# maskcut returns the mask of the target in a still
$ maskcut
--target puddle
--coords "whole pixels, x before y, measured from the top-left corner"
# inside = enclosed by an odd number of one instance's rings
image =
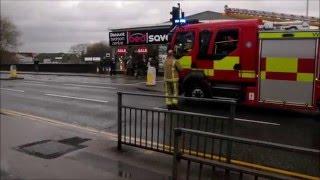
[[[67,157],[74,160],[83,162],[84,163],[98,169],[109,172],[116,175],[120,178],[122,179],[139,180],[143,179],[162,180],[169,180],[173,179],[169,176],[152,171],[151,171],[147,169],[135,166],[129,164],[124,162],[115,160],[86,152],[80,152],[74,157]]]

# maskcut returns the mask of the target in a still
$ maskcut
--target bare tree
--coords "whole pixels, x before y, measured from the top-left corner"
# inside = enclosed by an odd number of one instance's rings
[[[78,44],[71,46],[69,52],[76,55],[77,57],[82,58],[86,53],[88,45],[89,44],[84,44],[84,43],[82,44]]]
[[[0,30],[0,63],[3,64],[14,64],[18,62],[17,58],[14,52],[18,46],[20,45],[19,38],[20,34],[15,25],[7,18],[0,17],[0,25],[1,23]]]
[[[92,44],[87,47],[87,52],[85,56],[90,57],[105,57],[106,53],[110,51],[109,49],[111,48],[105,43],[103,42],[99,42],[97,43]]]
[[[5,17],[1,17],[0,21],[1,27],[0,31],[1,33],[0,46],[1,50],[10,51],[12,51],[16,49],[20,44],[19,39],[20,33],[17,29],[15,25],[7,18]]]

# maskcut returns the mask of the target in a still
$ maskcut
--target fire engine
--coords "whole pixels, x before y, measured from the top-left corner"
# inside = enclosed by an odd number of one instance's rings
[[[296,110],[319,112],[320,106],[320,59],[319,55],[320,47],[320,33],[319,29],[311,30],[307,25],[303,24],[294,27],[290,24],[289,28],[282,28],[278,25],[266,24],[258,19],[249,19],[245,20],[217,20],[210,22],[202,22],[177,26],[172,31],[172,37],[168,47],[173,48],[175,56],[183,69],[179,73],[179,82],[180,92],[187,96],[202,98],[236,99],[238,103],[255,106],[260,105],[278,107]]]

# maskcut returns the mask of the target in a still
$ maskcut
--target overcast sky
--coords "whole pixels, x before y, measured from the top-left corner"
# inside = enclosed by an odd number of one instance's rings
[[[99,41],[107,41],[109,28],[158,23],[170,20],[170,15],[171,7],[177,3],[178,1],[118,1],[117,0],[101,1],[88,0],[86,1],[64,0],[58,1],[52,0],[48,1],[10,0],[1,0],[1,17],[8,17],[17,27],[21,33],[21,39],[22,45],[17,50],[31,52],[67,52],[71,45],[81,43],[91,43]],[[231,7],[252,9],[304,15],[306,12],[306,0],[278,0],[253,0],[245,1],[233,0],[229,1],[217,0],[204,1],[194,0],[185,1],[179,1],[181,5],[187,16],[196,13],[208,10],[220,12],[224,12],[224,5]],[[309,0],[309,15],[319,17],[319,0]]]

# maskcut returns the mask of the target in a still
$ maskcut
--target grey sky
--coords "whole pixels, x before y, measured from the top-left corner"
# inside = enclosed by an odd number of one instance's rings
[[[179,1],[115,1],[96,1],[92,0],[88,1],[72,1],[70,0],[52,1],[1,0],[1,16],[9,17],[16,25],[22,34],[21,38],[22,44],[18,50],[32,52],[64,52],[68,51],[71,45],[79,43],[89,43],[107,40],[108,29],[114,27],[121,27],[157,23],[168,21],[170,16],[171,7]],[[279,1],[275,0],[257,0],[241,1],[237,0],[225,1],[219,0],[201,1],[197,0],[189,1],[180,1],[184,12],[188,15],[208,10],[222,12],[226,4],[232,7],[252,9],[304,15],[306,11],[306,0]],[[319,0],[310,0],[309,15],[319,17]]]

